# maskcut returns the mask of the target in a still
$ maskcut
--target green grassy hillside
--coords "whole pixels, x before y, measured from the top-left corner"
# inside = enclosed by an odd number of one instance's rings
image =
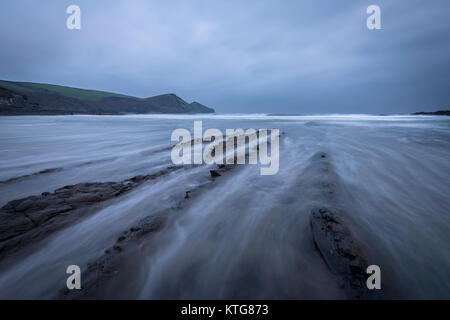
[[[48,84],[35,83],[25,82],[15,82],[0,80],[0,86],[10,90],[21,94],[40,93],[55,93],[67,97],[93,101],[109,97],[126,97],[128,96],[108,92],[82,89],[56,85]]]
[[[16,82],[0,80],[0,115],[54,114],[115,114],[134,113],[138,114],[153,113],[209,113],[214,112],[214,110],[200,104],[190,104],[174,94],[166,94],[144,99],[125,95],[108,92],[75,88],[57,85],[25,82]]]

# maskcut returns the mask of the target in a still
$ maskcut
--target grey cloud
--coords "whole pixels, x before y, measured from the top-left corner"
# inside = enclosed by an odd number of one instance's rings
[[[46,82],[118,92],[144,97],[167,92],[174,92],[188,100],[197,100],[216,108],[218,112],[334,113],[341,112],[370,113],[399,113],[450,107],[450,45],[448,40],[450,25],[446,16],[450,5],[447,0],[425,1],[350,0],[344,1],[325,0],[313,1],[143,1],[92,1],[84,0],[58,1],[2,0],[0,4],[0,44],[0,78],[22,81]],[[78,4],[82,10],[82,31],[70,31],[65,28],[65,8],[71,4]],[[369,31],[365,26],[367,6],[375,3],[381,6],[383,30]]]

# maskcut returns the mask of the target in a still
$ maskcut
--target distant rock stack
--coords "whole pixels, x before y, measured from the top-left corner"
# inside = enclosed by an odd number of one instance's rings
[[[446,116],[450,116],[450,110],[438,110],[440,111],[430,112],[417,112],[411,114],[413,115],[435,115]]]

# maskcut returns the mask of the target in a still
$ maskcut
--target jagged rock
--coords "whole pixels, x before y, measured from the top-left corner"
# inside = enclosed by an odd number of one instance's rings
[[[378,298],[379,294],[374,290],[368,290],[366,284],[367,276],[366,271],[368,264],[360,248],[343,222],[338,213],[327,208],[314,208],[311,213],[311,219],[310,221],[314,242],[322,257],[332,273],[338,276],[340,285],[348,297],[352,299],[371,299]]]
[[[212,178],[221,176],[222,175],[215,170],[210,170],[210,174]]]
[[[169,222],[170,216],[186,208],[188,204],[208,186],[217,180],[212,178],[208,183],[200,185],[193,189],[186,192],[185,196],[176,206],[159,212],[146,217],[140,220],[132,227],[121,234],[113,246],[105,250],[104,254],[94,261],[88,264],[88,268],[82,275],[83,281],[82,290],[72,290],[62,289],[60,292],[61,298],[72,299],[103,298],[109,281],[113,278],[119,282],[118,278],[127,272],[128,262],[134,260],[131,255],[136,253],[135,248],[139,247],[140,241],[147,240],[155,233],[163,229]],[[218,165],[216,170],[210,170],[216,172],[219,176],[236,167],[236,165]]]
[[[66,186],[55,190],[53,193],[45,192],[38,196],[32,196],[22,199],[10,201],[0,209],[0,259],[10,252],[20,248],[32,242],[38,241],[50,234],[79,219],[89,212],[87,209],[94,205],[113,198],[130,191],[145,182],[159,177],[181,168],[181,166],[171,166],[154,174],[134,177],[121,182],[83,183]]]

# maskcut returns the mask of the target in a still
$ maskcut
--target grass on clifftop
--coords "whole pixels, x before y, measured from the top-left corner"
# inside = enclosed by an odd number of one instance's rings
[[[35,83],[27,82],[15,82],[0,80],[0,86],[10,90],[21,94],[38,93],[46,93],[48,94],[55,93],[59,94],[63,96],[85,100],[97,100],[108,97],[126,97],[128,96],[107,92],[74,88],[56,85]]]

